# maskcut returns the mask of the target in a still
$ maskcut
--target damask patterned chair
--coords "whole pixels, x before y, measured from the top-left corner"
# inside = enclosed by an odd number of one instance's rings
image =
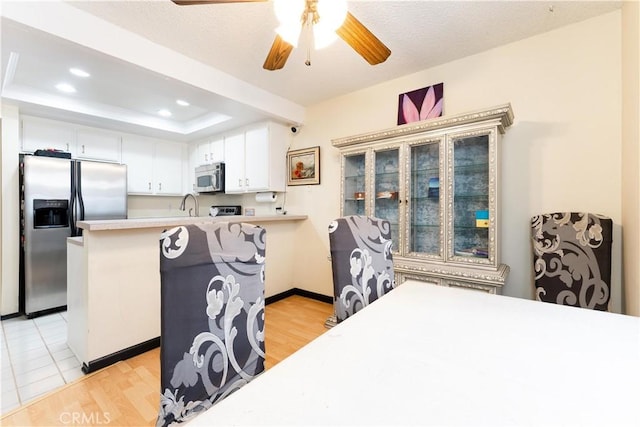
[[[595,214],[575,212],[553,213],[534,216],[531,221],[534,258],[533,263],[535,276],[536,298],[541,301],[606,311],[610,298],[612,223],[610,218]]]
[[[166,426],[186,421],[211,406],[247,383],[264,370],[264,302],[265,230],[259,227],[242,223],[219,222],[211,224],[181,226],[162,233],[160,242],[161,303],[161,404],[156,426]]]
[[[390,226],[389,221],[372,217],[354,215],[340,218],[332,222],[329,227],[329,235],[333,278],[335,315],[337,323],[341,322],[395,287],[393,264],[391,251],[392,245]]]

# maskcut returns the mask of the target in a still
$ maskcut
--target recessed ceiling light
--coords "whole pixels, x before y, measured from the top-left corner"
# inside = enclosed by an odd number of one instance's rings
[[[183,106],[185,107],[190,105],[190,103],[184,100],[180,99],[176,100],[176,102],[178,105]]]
[[[60,91],[67,93],[75,93],[76,91],[76,89],[71,85],[67,83],[60,83],[56,85],[56,88]]]
[[[163,109],[162,109],[158,111],[158,113],[159,115],[165,117],[171,117],[172,115],[172,114],[169,110]]]
[[[84,70],[83,70],[79,68],[71,68],[69,69],[70,73],[71,73],[76,76],[86,78],[86,77],[90,77],[90,74]]]

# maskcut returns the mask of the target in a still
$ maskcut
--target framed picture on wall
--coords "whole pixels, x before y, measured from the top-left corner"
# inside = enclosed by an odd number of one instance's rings
[[[288,172],[287,185],[313,185],[320,184],[320,146],[296,150],[290,150],[287,154],[287,164]]]
[[[443,83],[439,83],[434,85],[404,93],[399,95],[398,104],[398,111],[397,124],[400,125],[429,119],[441,116],[443,111]]]

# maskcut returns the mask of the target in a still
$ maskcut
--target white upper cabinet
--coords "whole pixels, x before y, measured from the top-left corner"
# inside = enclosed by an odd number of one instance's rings
[[[225,193],[234,193],[270,191],[282,192],[286,189],[286,154],[289,144],[289,135],[287,127],[271,122],[246,127],[243,131],[226,136],[224,144],[225,174]]]
[[[196,162],[195,166],[197,166],[219,162],[224,162],[224,140],[221,136],[220,138],[205,141],[198,143],[197,148],[197,155]]]
[[[236,193],[244,191],[245,161],[244,133],[239,133],[237,134],[231,134],[225,137],[224,149],[225,167],[225,193]]]
[[[155,142],[154,147],[153,179],[156,194],[171,195],[180,195],[184,193],[183,186],[183,173],[184,157],[183,155],[184,145],[179,143],[165,142]]]
[[[39,149],[54,149],[69,152],[75,157],[76,137],[74,128],[68,124],[50,120],[32,117],[23,116],[21,121],[22,133],[22,151],[28,153],[32,153]]]
[[[122,142],[122,163],[127,165],[128,175],[128,193],[141,194],[153,194],[153,141],[145,138],[129,136],[124,136]]]
[[[184,148],[183,144],[157,140],[131,135],[125,135],[122,141],[122,163],[128,165],[128,190],[129,194],[168,195],[180,195],[184,193],[183,182]]]
[[[69,123],[27,116],[22,116],[22,152],[32,153],[39,149],[54,149],[69,152],[73,158],[113,162],[120,162],[121,138],[119,134],[115,132],[81,126]]]
[[[270,189],[269,162],[264,160],[269,159],[269,130],[266,126],[247,130],[245,134],[245,185],[247,191],[265,191]],[[285,160],[283,155],[282,159],[283,167]],[[283,191],[284,189],[277,191]]]
[[[77,142],[76,149],[78,158],[87,159],[103,160],[116,162],[120,162],[120,152],[121,136],[115,132],[111,132],[91,129],[78,129],[77,134]]]

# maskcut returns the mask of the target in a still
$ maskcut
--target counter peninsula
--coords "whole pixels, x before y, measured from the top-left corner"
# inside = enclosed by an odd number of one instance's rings
[[[87,373],[159,346],[160,326],[160,304],[159,241],[161,232],[176,226],[224,221],[254,223],[267,229],[267,242],[265,296],[271,296],[288,290],[293,287],[292,268],[294,245],[283,245],[276,242],[293,241],[297,228],[308,217],[304,215],[275,215],[267,216],[176,217],[164,218],[141,218],[118,220],[81,221],[76,224],[83,230],[83,237],[67,238],[67,301],[68,345],[82,364],[83,371]]]

